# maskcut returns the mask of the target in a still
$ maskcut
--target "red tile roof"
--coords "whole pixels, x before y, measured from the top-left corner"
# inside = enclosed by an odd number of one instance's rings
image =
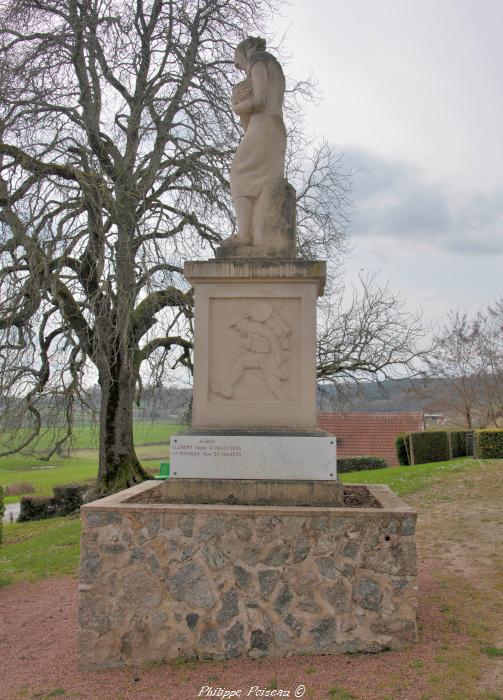
[[[419,412],[396,412],[394,413],[319,413],[317,417],[318,426],[337,437],[337,457],[366,456],[376,456],[384,458],[390,467],[398,464],[395,447],[396,436],[401,433],[424,431],[423,414]]]

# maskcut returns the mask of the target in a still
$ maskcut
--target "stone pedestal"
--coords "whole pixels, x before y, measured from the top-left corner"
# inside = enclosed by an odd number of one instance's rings
[[[374,507],[334,507],[324,499],[336,500],[335,485],[295,484],[297,494],[279,485],[244,483],[223,485],[204,483],[173,480],[162,483],[151,481],[82,507],[79,627],[78,642],[80,667],[89,670],[158,663],[179,658],[225,659],[239,657],[275,657],[310,654],[361,653],[405,649],[417,640],[416,617],[417,594],[415,534],[416,513],[385,486],[368,485]],[[273,504],[302,502],[312,499],[311,506]],[[226,505],[214,502],[233,495]]]
[[[325,262],[295,260],[271,261],[231,258],[185,263],[184,275],[192,283],[195,293],[195,311],[194,382],[192,428],[171,441],[171,476],[179,478],[304,479],[326,480],[336,479],[335,439],[319,429],[316,424],[316,298],[323,293],[325,278]]]
[[[274,262],[232,259],[185,263],[184,275],[193,284],[195,292],[195,322],[193,418],[192,427],[198,430],[261,430],[316,431],[316,300],[323,292],[325,277],[325,263],[294,260]]]

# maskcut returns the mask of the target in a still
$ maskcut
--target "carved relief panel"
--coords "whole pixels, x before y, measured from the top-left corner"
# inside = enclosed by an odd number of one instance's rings
[[[296,298],[237,298],[212,298],[210,302],[209,375],[208,397],[211,402],[271,402],[290,403],[300,400],[300,299]]]

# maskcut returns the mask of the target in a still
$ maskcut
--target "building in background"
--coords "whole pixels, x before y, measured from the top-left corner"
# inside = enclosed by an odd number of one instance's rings
[[[397,466],[398,462],[395,446],[396,437],[403,433],[424,431],[424,420],[422,412],[400,412],[378,413],[361,412],[363,413],[318,413],[317,418],[319,427],[334,435],[337,439],[337,458],[344,458],[358,456],[374,456],[384,458],[389,466]]]

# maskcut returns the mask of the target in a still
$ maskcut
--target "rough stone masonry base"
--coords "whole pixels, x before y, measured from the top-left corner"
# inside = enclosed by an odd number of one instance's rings
[[[163,485],[150,481],[83,507],[80,577],[79,650],[81,667],[91,669],[148,664],[185,656],[212,659],[346,652],[374,652],[386,649],[402,649],[416,641],[416,558],[415,535],[416,514],[385,486],[367,486],[382,508],[211,505],[129,502],[132,497],[148,500],[149,493]]]

